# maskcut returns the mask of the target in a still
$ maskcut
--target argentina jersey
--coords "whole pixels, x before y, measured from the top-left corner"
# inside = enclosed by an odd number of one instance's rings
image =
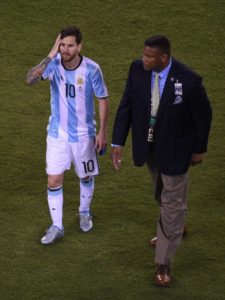
[[[50,83],[51,101],[50,100],[51,109],[51,113],[47,130],[49,136],[62,139],[71,142],[77,142],[86,140],[95,137],[96,128],[94,102],[94,96],[100,99],[103,98],[108,97],[108,93],[101,70],[98,64],[88,58],[81,56],[81,60],[80,64],[76,69],[72,70],[65,69],[61,63],[61,57],[59,53],[57,57],[52,60],[43,73],[43,79],[49,79]]]

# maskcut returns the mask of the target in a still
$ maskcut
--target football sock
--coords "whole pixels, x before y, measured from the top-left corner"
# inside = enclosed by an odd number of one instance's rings
[[[79,212],[82,212],[88,214],[90,209],[90,206],[92,198],[94,191],[94,178],[93,176],[88,179],[89,180],[80,179],[80,203]]]
[[[63,189],[61,185],[60,187],[54,188],[48,188],[48,203],[49,209],[53,224],[53,226],[57,226],[58,228],[62,229],[62,219],[63,201]]]

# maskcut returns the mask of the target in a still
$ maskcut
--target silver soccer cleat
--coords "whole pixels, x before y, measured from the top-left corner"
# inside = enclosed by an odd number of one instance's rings
[[[56,226],[51,225],[47,230],[45,235],[42,237],[41,242],[41,243],[46,245],[49,244],[53,243],[58,239],[62,238],[64,235],[64,228],[61,229]]]
[[[90,215],[85,214],[81,212],[80,212],[79,216],[80,226],[81,231],[86,232],[90,231],[92,229],[93,225],[92,216]]]

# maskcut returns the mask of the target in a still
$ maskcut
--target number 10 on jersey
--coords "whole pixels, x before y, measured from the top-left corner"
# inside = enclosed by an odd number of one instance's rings
[[[66,90],[65,88],[66,94],[67,99],[68,97],[73,98],[75,98],[75,86],[72,84],[65,83]]]

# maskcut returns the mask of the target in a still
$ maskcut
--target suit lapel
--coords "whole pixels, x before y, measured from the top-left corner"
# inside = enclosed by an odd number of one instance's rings
[[[144,95],[145,103],[149,112],[150,115],[151,99],[151,76],[152,72],[146,71],[144,71],[144,81],[142,83],[143,87],[145,87]]]

